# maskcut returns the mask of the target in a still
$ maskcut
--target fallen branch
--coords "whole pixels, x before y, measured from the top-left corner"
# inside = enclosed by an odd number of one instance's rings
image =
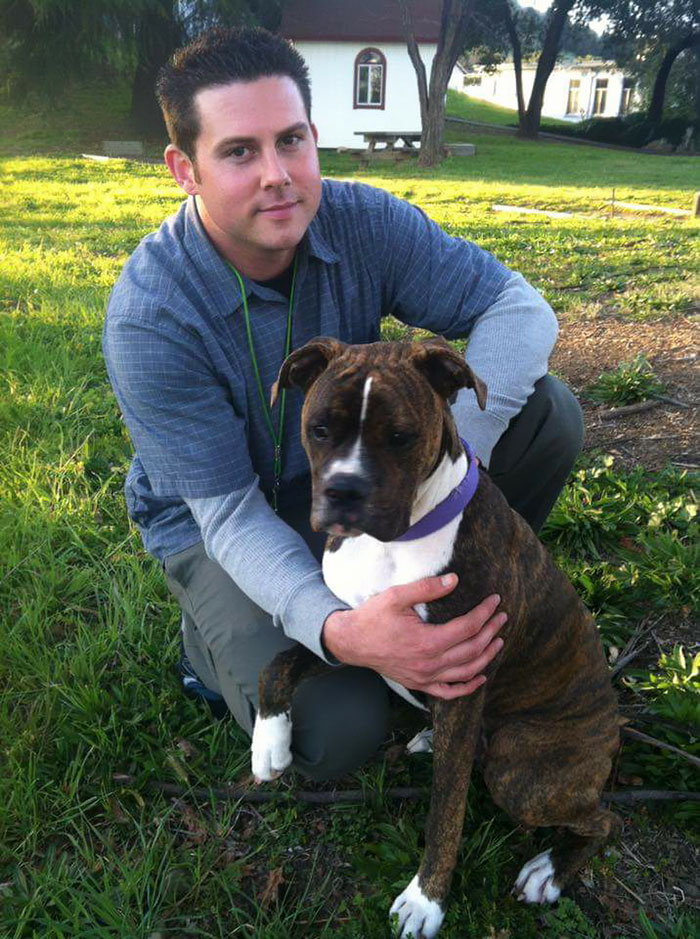
[[[684,750],[662,741],[626,725],[621,728],[621,734],[662,749],[670,751],[683,758],[698,768],[700,768],[700,758],[688,753]]]
[[[662,402],[670,404],[683,409],[690,409],[696,406],[695,404],[683,402],[675,398],[660,394],[654,394],[653,398]]]
[[[213,795],[216,799],[257,803],[293,801],[319,805],[341,803],[362,804],[376,799],[377,792],[365,790],[336,790],[313,792],[298,790],[263,790],[234,786],[206,788],[202,787],[189,788],[165,782],[155,781],[148,784],[148,788],[176,798],[192,797],[207,802]],[[602,793],[602,801],[609,802],[664,801],[700,801],[700,792],[693,792],[633,789]],[[429,788],[395,787],[383,790],[382,795],[394,799],[408,799],[427,798],[430,792]],[[135,782],[133,777],[116,774],[116,781],[128,784]]]
[[[621,706],[620,710],[624,715],[628,717],[631,723],[639,723],[654,724],[665,729],[675,732],[684,734],[693,738],[700,738],[700,729],[697,725],[693,725],[660,717],[652,713],[641,713],[633,708]]]
[[[669,801],[673,802],[688,801],[696,802],[700,800],[700,792],[685,791],[648,790],[640,789],[631,789],[612,792],[602,792],[602,800],[606,802],[627,803],[642,801]]]
[[[619,417],[624,417],[650,410],[660,406],[665,402],[655,399],[629,405],[597,412],[597,417],[603,421],[615,419]]]
[[[357,790],[334,790],[318,791],[286,790],[268,790],[238,786],[213,787],[209,788],[199,787],[188,788],[175,784],[158,781],[150,781],[147,788],[178,798],[190,796],[203,801],[213,796],[218,799],[256,803],[265,803],[285,801],[296,801],[310,804],[363,803],[376,799],[379,794],[375,791]],[[401,787],[394,787],[382,790],[381,795],[393,799],[405,800],[419,798],[428,794],[428,790],[423,788]],[[133,777],[116,773],[114,780],[128,786],[136,781]]]
[[[631,662],[639,656],[644,649],[644,645],[626,655],[619,657],[614,666],[610,671],[610,676],[611,680],[615,679],[622,670],[624,668]]]

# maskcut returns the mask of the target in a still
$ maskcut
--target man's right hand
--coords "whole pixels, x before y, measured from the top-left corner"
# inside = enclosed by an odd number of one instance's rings
[[[412,690],[418,690],[439,698],[450,699],[470,694],[486,681],[482,672],[503,646],[503,641],[495,636],[507,618],[507,614],[495,612],[500,601],[498,594],[489,596],[471,611],[444,624],[424,624],[413,606],[436,600],[450,593],[459,581],[455,574],[445,574],[386,589],[353,610],[333,612],[325,621],[322,634],[323,646],[342,663],[350,665],[370,668]]]

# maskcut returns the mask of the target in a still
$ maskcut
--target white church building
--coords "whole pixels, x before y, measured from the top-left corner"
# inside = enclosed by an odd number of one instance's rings
[[[416,73],[407,51],[399,3],[395,0],[289,0],[285,4],[280,30],[281,34],[292,41],[309,65],[312,96],[312,119],[319,130],[319,147],[361,148],[365,146],[362,135],[366,132],[421,132],[421,122]],[[437,46],[442,4],[441,0],[412,0],[415,34],[428,77]]]

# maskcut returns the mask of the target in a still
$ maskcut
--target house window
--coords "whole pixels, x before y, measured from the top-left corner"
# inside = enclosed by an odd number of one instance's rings
[[[354,108],[376,108],[383,109],[385,105],[386,67],[386,58],[378,49],[369,48],[359,53],[355,61],[354,98]]]
[[[566,111],[566,115],[578,114],[580,106],[580,85],[581,83],[579,79],[570,79]]]
[[[632,101],[632,98],[634,91],[635,84],[633,80],[628,78],[623,78],[623,85],[621,103],[621,113],[625,114],[629,113]]]
[[[593,111],[594,116],[604,114],[606,106],[608,79],[597,79],[595,85]]]

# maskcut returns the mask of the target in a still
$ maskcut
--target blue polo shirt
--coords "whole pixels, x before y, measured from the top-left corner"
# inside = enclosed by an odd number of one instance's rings
[[[161,560],[198,542],[202,535],[184,500],[219,496],[248,486],[256,479],[266,495],[272,489],[273,445],[261,410],[246,333],[238,281],[203,229],[193,198],[142,241],[125,266],[109,300],[102,341],[107,369],[136,452],[125,484],[128,512],[140,529],[147,550]],[[407,324],[454,338],[467,336],[480,316],[495,302],[511,273],[488,253],[469,242],[448,235],[417,208],[381,190],[354,183],[324,180],[320,207],[299,248],[291,348],[298,348],[314,336],[329,335],[351,344],[377,341],[382,317],[391,314]],[[283,360],[288,299],[266,286],[244,279],[255,347],[264,389],[270,390]],[[301,393],[287,394],[281,499],[289,499],[308,482],[308,467],[300,436]]]

